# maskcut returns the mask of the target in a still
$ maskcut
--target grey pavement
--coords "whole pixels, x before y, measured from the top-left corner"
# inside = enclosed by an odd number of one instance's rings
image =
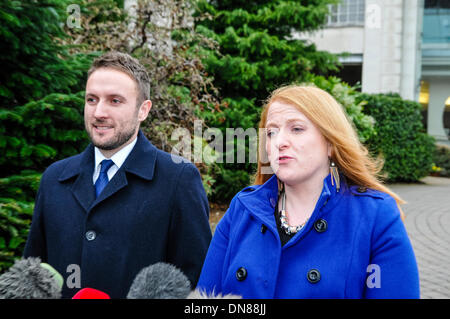
[[[422,183],[416,184],[395,184],[388,186],[408,203],[402,206],[406,216],[405,221],[405,226],[409,235],[416,257],[419,270],[421,293],[421,298],[426,299],[450,299],[450,178],[434,177],[429,176],[421,180]]]

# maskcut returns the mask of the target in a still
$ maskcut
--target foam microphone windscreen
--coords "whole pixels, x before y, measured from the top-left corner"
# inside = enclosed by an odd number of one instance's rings
[[[159,262],[142,269],[135,278],[130,288],[127,298],[130,299],[185,299],[190,292],[190,282],[186,276],[177,268],[173,265],[167,263]]]
[[[30,257],[28,258],[16,260],[13,266],[6,272],[0,276],[0,299],[60,299],[63,281],[61,276],[54,268],[47,264],[41,263],[41,259],[38,257]]]
[[[96,289],[90,288],[84,288],[80,290],[71,298],[74,299],[110,299],[110,296],[104,292],[101,291]]]

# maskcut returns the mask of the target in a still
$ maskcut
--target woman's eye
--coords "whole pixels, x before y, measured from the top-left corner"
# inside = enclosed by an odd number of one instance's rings
[[[275,131],[273,130],[267,130],[267,137],[271,137],[275,135]]]
[[[293,127],[293,129],[292,130],[296,133],[304,131],[303,130],[303,128],[299,127]]]

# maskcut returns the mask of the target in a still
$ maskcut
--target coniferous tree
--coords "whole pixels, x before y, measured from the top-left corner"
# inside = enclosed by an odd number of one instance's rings
[[[79,85],[82,81],[84,70],[89,64],[83,56],[76,55],[69,57],[64,47],[56,40],[65,36],[62,26],[66,21],[67,14],[66,10],[70,2],[65,0],[30,0],[26,1],[0,1],[0,34],[1,38],[0,47],[0,99],[2,108],[10,108],[17,105],[21,105],[31,100],[42,98],[46,95],[54,92],[69,93],[80,89]]]
[[[225,137],[225,128],[257,128],[260,110],[263,102],[271,91],[280,85],[306,81],[311,74],[324,75],[339,69],[337,57],[327,52],[318,51],[314,45],[292,37],[295,32],[318,30],[325,22],[329,4],[336,1],[329,0],[201,0],[198,3],[198,11],[210,18],[197,21],[197,30],[219,42],[220,54],[212,52],[205,60],[208,73],[214,77],[214,84],[219,89],[224,102],[219,109],[212,112],[202,112],[208,126],[221,128]],[[249,184],[256,165],[247,161],[244,163],[221,163],[216,192],[217,198],[227,200],[243,187]]]

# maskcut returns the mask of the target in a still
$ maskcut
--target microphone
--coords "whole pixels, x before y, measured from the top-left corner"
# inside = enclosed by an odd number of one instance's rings
[[[0,276],[0,299],[60,299],[63,283],[63,278],[53,267],[46,263],[41,263],[41,259],[38,257],[31,257],[23,259],[16,260],[12,267],[6,272]]]
[[[74,299],[111,299],[109,295],[99,290],[91,288],[84,288],[80,290],[71,298]]]
[[[190,281],[180,270],[173,265],[167,263],[159,262],[142,269],[137,275],[130,288],[127,299],[185,299],[190,292]]]

